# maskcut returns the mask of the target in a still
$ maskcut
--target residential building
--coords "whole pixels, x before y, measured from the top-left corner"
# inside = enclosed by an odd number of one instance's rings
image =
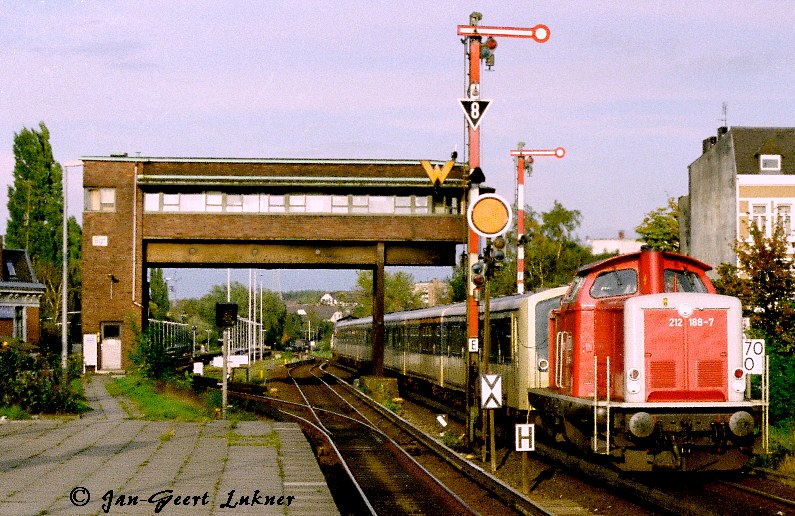
[[[594,255],[605,254],[626,254],[640,251],[643,244],[640,240],[626,238],[624,231],[619,231],[617,239],[613,238],[608,238],[594,239],[586,238],[586,244],[591,250]]]
[[[680,199],[680,242],[682,251],[715,267],[720,263],[736,263],[735,244],[740,240],[748,240],[750,223],[755,224],[770,235],[776,221],[784,224],[791,252],[795,237],[792,222],[792,213],[795,202],[795,128],[720,127],[716,135],[703,140],[702,155],[689,165],[689,194]]]
[[[450,296],[450,285],[448,282],[439,280],[435,278],[428,282],[420,282],[414,284],[414,293],[419,296],[423,303],[427,306],[432,307],[449,302]]]
[[[29,257],[25,250],[9,249],[4,249],[2,236],[0,236],[0,255],[2,259],[2,274],[0,274],[0,339],[13,338],[32,344],[38,344],[41,336],[40,323],[40,299],[45,290],[45,286],[37,279]]]

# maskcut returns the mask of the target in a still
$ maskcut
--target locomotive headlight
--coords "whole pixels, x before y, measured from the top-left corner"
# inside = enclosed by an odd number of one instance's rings
[[[549,369],[549,363],[547,359],[540,359],[538,362],[538,370],[541,372],[547,372]]]
[[[732,383],[733,389],[737,392],[743,392],[746,387],[746,382],[744,376],[744,371],[738,368],[734,372],[734,380]]]
[[[644,438],[650,436],[653,432],[656,424],[652,415],[645,412],[639,412],[631,415],[629,422],[629,429],[632,434],[637,437]]]
[[[641,385],[640,381],[641,375],[640,370],[633,368],[627,372],[627,392],[631,394],[635,394],[639,393],[641,389]]]
[[[747,411],[738,411],[731,415],[729,422],[729,428],[733,434],[739,437],[744,437],[753,431],[754,427],[754,419]]]

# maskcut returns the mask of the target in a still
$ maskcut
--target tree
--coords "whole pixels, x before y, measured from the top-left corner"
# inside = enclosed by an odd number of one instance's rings
[[[790,356],[795,354],[795,266],[787,253],[788,243],[782,224],[774,224],[771,236],[767,237],[764,232],[755,225],[750,226],[751,242],[740,242],[734,247],[739,265],[721,264],[718,268],[719,277],[714,283],[719,292],[739,298],[743,305],[744,315],[750,318],[751,327],[759,331],[769,340],[768,351]]]
[[[531,209],[526,210],[524,243],[525,249],[525,273],[524,277],[526,290],[558,286],[569,283],[578,269],[595,259],[590,250],[580,245],[573,232],[580,226],[581,214],[578,210],[569,210],[556,200],[552,209],[539,215]]]
[[[62,277],[63,172],[61,166],[54,161],[47,126],[41,121],[38,130],[25,128],[14,137],[13,149],[15,160],[13,185],[8,187],[8,205],[9,217],[5,237],[6,247],[26,249],[31,259],[37,277],[46,289],[41,301],[42,335],[42,347],[46,348],[50,345],[58,346],[60,330],[58,324],[61,319]],[[67,222],[67,265],[69,280],[67,288],[68,311],[79,311],[81,307],[81,229],[73,216]]]
[[[7,246],[27,249],[35,267],[43,263],[57,265],[61,263],[61,236],[63,204],[62,185],[62,170],[60,165],[54,161],[47,128],[42,121],[38,131],[24,128],[19,134],[15,134],[13,150],[15,159],[14,184],[8,187],[8,201],[9,219],[6,232]]]
[[[767,237],[763,231],[753,224],[749,229],[751,242],[739,242],[735,248],[738,265],[722,264],[718,267],[719,277],[713,282],[719,293],[737,297],[742,301],[744,315],[751,321],[750,336],[764,338],[766,342],[766,351],[770,359],[770,414],[772,422],[781,422],[793,417],[792,408],[795,404],[795,393],[792,388],[795,383],[795,266],[787,253],[787,236],[782,224],[774,224],[771,236]]]
[[[537,213],[527,206],[525,210],[525,233],[522,240],[525,249],[524,282],[526,291],[563,285],[569,283],[579,268],[601,257],[595,257],[589,249],[580,245],[574,234],[580,224],[581,214],[578,210],[568,210],[560,202],[555,201],[553,208],[546,213]],[[506,257],[502,266],[491,281],[491,296],[509,295],[516,292],[517,244],[514,231],[507,236]],[[466,265],[454,266],[451,281],[453,301],[463,301],[466,297]]]
[[[668,198],[667,207],[662,207],[647,213],[642,222],[635,230],[646,244],[660,251],[669,251],[678,252],[680,248],[679,243],[679,226],[678,217],[679,215],[678,204],[675,198]]]
[[[414,280],[411,275],[403,272],[391,273],[384,271],[384,310],[386,314],[397,311],[418,308],[422,306],[421,298],[414,293]],[[359,305],[352,314],[356,317],[364,317],[372,314],[373,271],[359,271],[354,296]]]
[[[164,278],[162,268],[151,269],[149,287],[149,317],[158,320],[165,320],[171,307],[168,295],[168,286]]]

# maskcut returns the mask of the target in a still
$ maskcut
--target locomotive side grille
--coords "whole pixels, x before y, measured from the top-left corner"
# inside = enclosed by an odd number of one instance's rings
[[[650,384],[652,389],[670,389],[676,387],[676,363],[673,361],[652,361],[650,364]]]
[[[722,362],[713,360],[714,361],[702,361],[698,362],[697,369],[698,386],[701,388],[722,388],[725,374],[724,373],[724,366]]]

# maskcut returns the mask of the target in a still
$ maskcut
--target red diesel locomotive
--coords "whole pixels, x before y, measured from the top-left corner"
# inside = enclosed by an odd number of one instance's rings
[[[540,356],[538,371],[548,368],[548,381],[527,391],[539,425],[588,452],[606,455],[623,471],[645,471],[654,469],[693,470],[734,470],[746,463],[763,432],[764,401],[749,399],[743,361],[743,334],[741,304],[736,298],[716,294],[706,273],[711,267],[685,255],[644,249],[640,252],[613,257],[580,269],[558,307],[550,312],[548,363]]]

